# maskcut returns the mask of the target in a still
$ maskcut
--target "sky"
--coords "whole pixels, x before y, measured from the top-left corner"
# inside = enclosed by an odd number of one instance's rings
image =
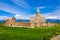
[[[0,20],[4,20],[9,18],[13,18],[11,17],[15,16],[17,20],[18,19],[30,19],[31,16],[35,16],[36,14],[36,9],[39,9],[40,10],[40,14],[41,16],[46,18],[47,19],[59,19],[60,21],[60,0],[0,0]]]

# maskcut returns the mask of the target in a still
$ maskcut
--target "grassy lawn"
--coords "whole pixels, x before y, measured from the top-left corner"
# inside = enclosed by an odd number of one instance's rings
[[[14,27],[16,28],[12,27],[9,27],[3,26],[1,23],[0,28],[0,40],[50,40],[51,36],[52,37],[60,34],[60,25],[56,26],[57,27],[52,27],[40,28],[32,28],[34,29],[28,28],[20,28]]]

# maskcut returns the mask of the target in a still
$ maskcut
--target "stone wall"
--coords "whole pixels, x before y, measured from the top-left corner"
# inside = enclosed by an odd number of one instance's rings
[[[30,27],[30,23],[28,22],[16,22],[15,24],[16,26],[25,27]]]

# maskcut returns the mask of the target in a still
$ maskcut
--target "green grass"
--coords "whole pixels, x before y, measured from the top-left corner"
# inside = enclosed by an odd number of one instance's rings
[[[60,25],[59,25],[55,27],[51,27],[39,28],[20,28],[14,27],[16,28],[12,27],[7,27],[2,25],[4,24],[1,24],[0,27],[0,40],[50,40],[51,37],[55,36],[60,34]]]

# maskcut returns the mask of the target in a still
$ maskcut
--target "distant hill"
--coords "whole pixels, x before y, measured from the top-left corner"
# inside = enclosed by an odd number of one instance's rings
[[[46,22],[54,23],[55,22],[60,23],[60,20],[54,19],[46,19]],[[19,22],[30,22],[30,20],[22,19],[20,19],[15,21]]]
[[[60,23],[60,20],[54,19],[46,19],[46,23],[47,22],[55,23],[54,22]]]
[[[0,20],[0,23],[4,23],[6,21],[4,20]]]
[[[24,19],[20,19],[16,20],[16,22],[30,22],[30,20]]]
[[[46,19],[46,22],[51,22],[51,23],[55,22],[60,23],[60,20],[54,19]],[[30,22],[30,20],[24,19],[20,19],[16,20],[16,22]],[[5,22],[5,20],[0,20],[0,22]]]

